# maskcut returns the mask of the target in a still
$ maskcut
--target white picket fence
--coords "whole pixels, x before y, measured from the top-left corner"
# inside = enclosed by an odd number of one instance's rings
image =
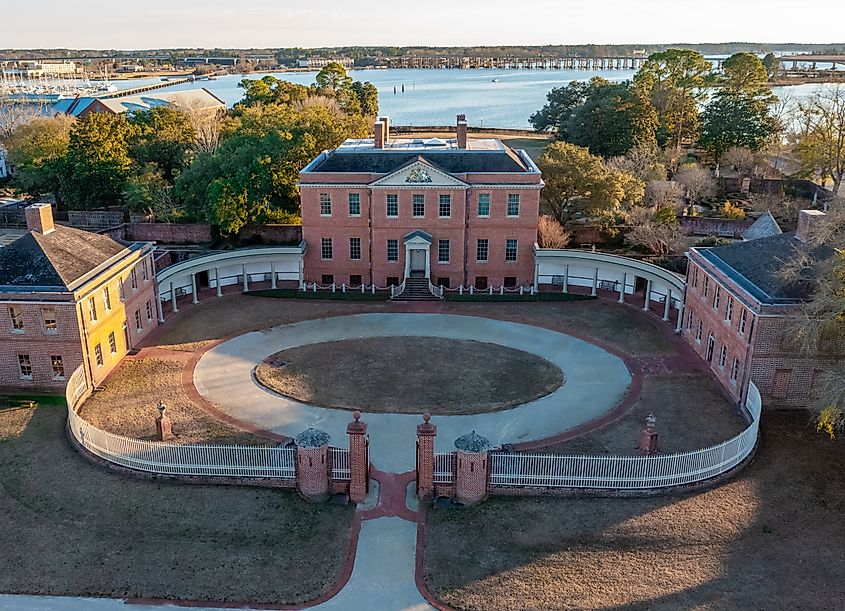
[[[434,472],[433,476],[435,484],[449,484],[454,482],[454,463],[455,453],[434,453]]]
[[[745,430],[733,438],[714,446],[689,452],[649,456],[612,456],[520,454],[492,453],[490,459],[490,484],[494,486],[559,488],[640,489],[662,488],[702,481],[729,471],[748,457],[756,445],[759,429],[761,404],[759,392],[752,382],[746,407],[753,421]]]

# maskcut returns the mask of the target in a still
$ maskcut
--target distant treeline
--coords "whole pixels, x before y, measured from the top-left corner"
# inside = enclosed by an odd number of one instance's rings
[[[698,43],[598,45],[493,46],[449,47],[406,47],[372,46],[306,48],[265,48],[233,49],[213,48],[209,49],[187,48],[132,50],[98,50],[38,49],[22,50],[8,49],[0,50],[0,59],[107,58],[121,59],[142,58],[156,58],[173,61],[194,56],[229,57],[242,57],[264,55],[275,56],[280,63],[287,63],[300,58],[326,56],[343,56],[361,60],[362,65],[380,57],[425,56],[449,57],[460,56],[497,57],[508,56],[523,57],[543,55],[556,57],[561,56],[601,57],[626,56],[642,52],[648,54],[664,51],[669,48],[681,48],[694,50],[706,55],[729,55],[740,52],[767,53],[777,51],[797,51],[815,54],[834,54],[845,53],[845,43],[806,44],[788,43],[727,42],[723,43]]]

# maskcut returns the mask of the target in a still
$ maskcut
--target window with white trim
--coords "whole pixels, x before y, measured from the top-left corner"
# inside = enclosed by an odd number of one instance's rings
[[[725,318],[726,322],[731,323],[733,316],[733,310],[734,302],[733,297],[729,296],[726,305],[726,311]]]
[[[149,300],[147,300],[146,305],[146,312],[148,322],[153,320],[153,315],[152,302]]]
[[[136,270],[134,267],[130,272],[130,278],[131,288],[136,291],[138,287]]]
[[[350,237],[349,240],[349,256],[350,260],[361,260],[361,237]]]
[[[727,359],[727,346],[723,345],[720,350],[719,361],[719,366],[722,370],[725,367]]]
[[[15,306],[9,306],[9,313],[11,321],[12,332],[22,333],[25,329],[24,324],[24,319],[23,312],[22,308]]]
[[[439,194],[439,218],[451,218],[451,194]]]
[[[107,286],[103,288],[103,294],[104,310],[107,311],[111,310],[111,303],[109,290]]]
[[[108,338],[109,347],[110,351],[113,355],[117,353],[117,349],[116,340],[114,332],[110,332]]]
[[[142,323],[142,318],[140,310],[135,310],[134,316],[135,322],[136,332],[141,332],[143,328]]]
[[[698,288],[699,271],[698,267],[693,267],[692,274],[692,284],[694,288]]]
[[[104,363],[102,349],[100,343],[97,343],[94,348],[95,356],[95,362],[98,367],[102,367]]]
[[[333,256],[332,238],[321,238],[321,259],[326,260],[332,260]]]
[[[42,307],[42,315],[45,331],[47,334],[57,334],[58,332],[56,313],[55,308],[51,306]]]
[[[486,218],[490,216],[490,199],[491,197],[489,193],[478,193],[478,217]]]
[[[386,217],[398,217],[398,194],[386,194]]]
[[[686,330],[689,335],[692,331],[693,319],[693,315],[692,311],[688,311],[687,316],[687,321]]]
[[[703,283],[703,295],[706,299],[707,298],[709,294],[709,276],[705,275]]]
[[[715,347],[715,336],[711,333],[709,333],[705,358],[708,363],[712,361],[714,355]]]
[[[125,294],[124,281],[121,277],[118,280],[118,286],[119,300],[122,302],[126,301],[125,300]]]
[[[739,366],[739,359],[734,357],[731,370],[730,379],[733,384],[736,384],[738,378]]]
[[[508,194],[507,203],[507,217],[519,217],[520,198],[520,194],[516,193],[514,194]]]
[[[53,379],[63,379],[65,376],[63,361],[63,357],[60,355],[51,355],[51,363],[53,374]]]
[[[721,287],[717,285],[714,290],[713,309],[718,311],[720,303],[720,299]]]
[[[739,334],[744,334],[746,329],[747,321],[747,309],[742,308],[739,321],[738,330]]]
[[[699,320],[697,325],[696,334],[695,338],[697,342],[701,342],[703,331],[703,321]]]
[[[142,278],[144,282],[148,281],[149,277],[148,261],[147,257],[142,260]]]
[[[488,239],[477,239],[476,258],[476,262],[487,262],[489,253],[489,243]]]
[[[415,218],[420,218],[425,216],[425,198],[424,194],[412,194],[412,216]]]
[[[88,306],[89,304],[89,318],[92,323],[97,321],[97,309],[95,299],[93,296],[89,298]]]
[[[450,259],[450,240],[438,240],[438,263],[448,263]]]
[[[348,210],[350,216],[360,216],[361,212],[360,201],[360,193],[348,193]]]
[[[29,354],[19,354],[18,356],[19,372],[20,378],[25,379],[32,379],[33,371]]]
[[[387,239],[387,262],[394,262],[398,261],[398,239]]]
[[[331,197],[329,193],[319,193],[320,207],[320,216],[331,216],[332,212]]]
[[[518,239],[506,239],[505,256],[505,261],[513,262],[517,261],[518,243]]]

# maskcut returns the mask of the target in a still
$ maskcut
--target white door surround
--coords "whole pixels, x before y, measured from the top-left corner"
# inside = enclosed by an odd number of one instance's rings
[[[411,276],[411,271],[424,271],[424,277],[429,279],[431,270],[430,259],[431,235],[421,230],[416,230],[409,233],[404,237],[405,251],[405,261],[404,278],[406,279]],[[424,259],[424,265],[421,265],[421,259]]]

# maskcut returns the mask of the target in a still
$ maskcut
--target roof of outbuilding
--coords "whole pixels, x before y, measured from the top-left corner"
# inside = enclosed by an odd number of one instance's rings
[[[487,452],[491,447],[490,442],[485,438],[474,431],[457,438],[454,443],[456,448],[464,452]]]
[[[772,215],[770,211],[767,211],[757,219],[752,225],[742,232],[741,236],[743,240],[749,241],[781,234],[783,233],[780,227]]]
[[[49,287],[70,290],[78,280],[128,247],[106,236],[62,226],[56,226],[53,230],[47,233],[31,232],[19,238],[6,247],[0,250],[0,286],[29,287]]]
[[[387,174],[397,170],[408,163],[420,158],[450,174],[477,173],[522,173],[531,171],[514,151],[506,147],[502,150],[494,151],[456,150],[435,151],[379,150],[341,152],[335,151],[328,154],[325,159],[309,171],[313,172],[366,173]]]
[[[773,304],[793,302],[808,297],[812,286],[812,269],[807,269],[806,273],[797,279],[790,278],[784,272],[786,265],[794,259],[808,254],[814,259],[824,259],[833,255],[833,249],[824,246],[816,247],[796,239],[793,233],[775,235],[713,248],[693,248],[696,252],[719,269],[762,303]]]

